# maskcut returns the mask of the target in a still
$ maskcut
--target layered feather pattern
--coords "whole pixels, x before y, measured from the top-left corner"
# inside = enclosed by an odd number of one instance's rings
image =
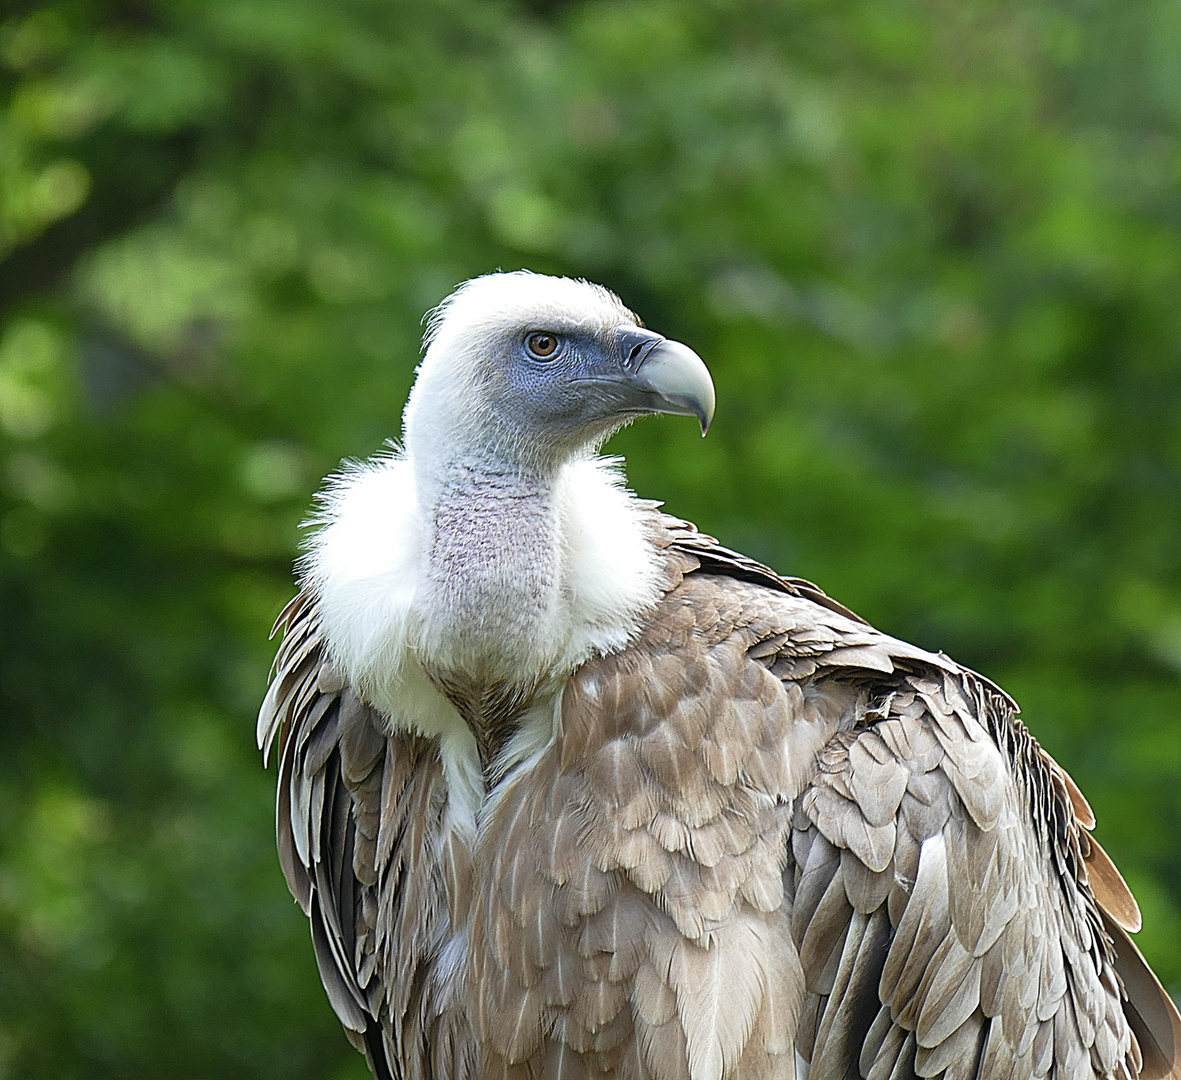
[[[634,637],[579,664],[552,702],[553,733],[510,767],[489,771],[486,797],[470,830],[455,825],[438,736],[400,732],[333,667],[313,595],[300,595],[280,618],[286,632],[259,725],[260,745],[279,744],[278,832],[281,863],[292,891],[309,916],[319,965],[333,1008],[380,1078],[631,1078],[635,1080],[757,1080],[804,1077],[815,1080],[939,1077],[945,1080],[1177,1076],[1178,1025],[1174,1009],[1126,936],[1140,916],[1119,874],[1088,833],[1094,816],[1069,778],[1036,743],[1001,690],[958,665],[877,632],[809,584],[779,577],[673,519],[648,511],[660,575],[659,600]]]

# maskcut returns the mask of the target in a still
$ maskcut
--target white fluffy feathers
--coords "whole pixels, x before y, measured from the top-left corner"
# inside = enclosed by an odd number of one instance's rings
[[[412,463],[399,453],[362,464],[333,479],[321,497],[322,510],[303,565],[304,580],[320,600],[324,630],[333,657],[351,683],[402,728],[437,735],[461,722],[448,702],[430,687],[418,666],[416,591],[425,554],[428,527],[418,500]],[[561,551],[561,607],[548,652],[552,672],[521,672],[522,676],[566,675],[591,654],[614,651],[626,642],[657,597],[656,554],[645,532],[643,506],[624,486],[614,461],[590,457],[568,464],[557,477],[555,507]]]

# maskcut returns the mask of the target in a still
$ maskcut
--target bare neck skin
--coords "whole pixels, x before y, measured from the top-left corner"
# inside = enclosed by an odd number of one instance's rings
[[[528,705],[562,645],[556,639],[561,621],[561,549],[552,477],[541,470],[511,466],[487,457],[467,455],[424,477],[419,499],[428,541],[415,601],[419,630],[420,657],[426,671],[454,703],[472,728],[486,765],[512,731],[517,714]]]
[[[429,633],[423,643],[438,663],[452,659],[501,679],[523,674],[521,660],[536,653],[529,646],[549,627],[559,598],[560,556],[552,482],[546,477],[469,460],[456,463],[445,471],[432,504],[423,508],[430,539],[420,582],[421,610]]]

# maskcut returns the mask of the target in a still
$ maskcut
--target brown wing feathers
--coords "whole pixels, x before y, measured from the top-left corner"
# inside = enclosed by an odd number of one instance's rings
[[[911,1068],[918,1076],[1021,1076],[1135,1075],[1135,1055],[1124,1023],[1109,946],[1099,931],[1099,912],[1077,875],[1075,855],[1053,857],[1048,844],[1072,844],[1068,829],[1061,834],[1030,828],[1029,808],[1048,809],[1044,790],[1022,791],[1045,780],[1040,776],[1011,777],[1007,763],[964,699],[988,694],[961,679],[908,676],[873,725],[835,740],[797,811],[796,856],[802,859],[801,896],[825,889],[826,910],[798,902],[792,926],[806,958],[816,955],[810,986],[819,1020],[812,1052],[814,1065],[859,1055],[863,1073],[876,1078]],[[855,951],[881,1002],[861,1028],[826,1024],[829,1013],[844,1010],[842,982],[827,972],[847,968]],[[867,800],[856,776],[869,759],[881,770],[901,768],[906,784],[874,783],[875,797]],[[873,942],[868,956],[862,921],[884,911],[895,928],[888,946]],[[834,1031],[844,1042],[831,1046]]]
[[[276,660],[276,675],[259,718],[259,742],[265,752],[277,737],[281,753],[276,816],[280,861],[292,893],[309,916],[317,962],[330,1001],[351,1039],[363,1050],[377,1077],[464,1076],[470,1072],[470,1049],[461,1014],[425,977],[447,931],[446,875],[455,859],[439,858],[429,837],[438,831],[445,796],[436,749],[420,736],[388,737],[379,716],[350,689],[326,660],[314,603],[301,593],[279,617],[286,632]]]
[[[989,683],[939,657],[933,665],[890,638],[856,642],[857,628],[813,609],[796,624],[790,618],[747,653],[791,685],[807,686],[811,699],[858,684],[875,697],[850,730],[837,730],[817,757],[814,779],[795,805],[793,934],[799,948],[809,993],[800,1034],[813,1078],[854,1075],[1032,1076],[1137,1075],[1142,1051],[1128,1031],[1128,1017],[1150,1056],[1143,1075],[1168,1075],[1178,1044],[1176,1011],[1123,933],[1112,935],[1106,920],[1138,928],[1139,912],[1118,871],[1085,831],[1095,820],[1074,782],[1040,749],[1014,714],[1013,702]],[[702,570],[725,572],[723,558],[702,559]],[[697,554],[699,537],[678,546]],[[816,599],[787,581],[783,590]]]

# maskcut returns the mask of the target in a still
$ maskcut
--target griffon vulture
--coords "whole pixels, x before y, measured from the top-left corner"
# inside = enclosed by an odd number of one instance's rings
[[[808,582],[779,575],[632,495],[597,449],[618,427],[647,412],[695,415],[706,429],[715,407],[711,377],[695,352],[648,329],[604,287],[517,271],[465,283],[432,316],[398,451],[346,470],[328,483],[297,595],[277,621],[285,633],[258,726],[261,747],[279,742],[278,849],[289,887],[308,917],[320,972],[334,1011],[380,1080],[619,1077],[634,1080],[873,1080],[1181,1077],[1179,1015],[1127,936],[1141,921],[1133,896],[1090,832],[1093,814],[1074,783],[1024,727],[1009,696],[972,670],[878,631]]]

